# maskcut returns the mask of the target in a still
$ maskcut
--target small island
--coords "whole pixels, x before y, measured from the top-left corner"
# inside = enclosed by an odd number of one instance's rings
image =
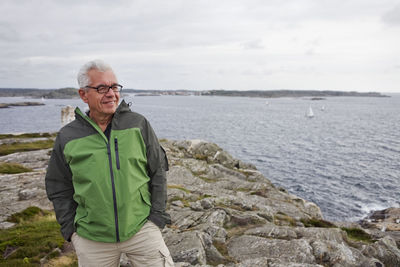
[[[0,88],[0,97],[26,97],[30,98],[49,99],[66,99],[79,98],[78,89],[67,87],[69,88],[51,89],[41,89],[19,88]]]
[[[0,108],[7,108],[16,106],[17,107],[33,106],[37,106],[44,105],[44,103],[36,102],[17,102],[15,103],[0,103]]]

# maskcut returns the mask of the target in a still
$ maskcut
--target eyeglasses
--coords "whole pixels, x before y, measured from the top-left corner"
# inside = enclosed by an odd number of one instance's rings
[[[87,88],[96,89],[98,93],[103,94],[108,93],[110,89],[114,91],[112,92],[120,92],[122,90],[123,86],[119,84],[114,84],[110,86],[104,85],[100,85],[96,87],[87,86],[84,88]]]

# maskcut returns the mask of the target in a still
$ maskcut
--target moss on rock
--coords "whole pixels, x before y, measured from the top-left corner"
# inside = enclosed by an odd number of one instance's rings
[[[3,174],[14,174],[27,172],[31,172],[33,170],[25,167],[20,164],[16,163],[0,162],[0,173]]]
[[[53,252],[55,248],[61,248],[64,242],[64,240],[60,233],[60,227],[55,218],[54,214],[49,212],[44,211],[36,207],[30,207],[25,210],[12,216],[10,220],[18,223],[15,227],[7,229],[0,230],[0,266],[40,266],[40,259]]]
[[[18,152],[29,151],[31,151],[45,149],[53,147],[54,141],[49,139],[50,140],[42,140],[33,142],[29,142],[23,143],[17,142],[10,144],[1,144],[0,147],[0,156],[6,155]]]

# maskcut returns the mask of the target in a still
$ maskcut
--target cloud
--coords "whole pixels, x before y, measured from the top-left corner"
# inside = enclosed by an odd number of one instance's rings
[[[262,40],[261,39],[257,39],[255,40],[254,40],[243,43],[243,47],[246,49],[264,49],[265,47]]]
[[[2,58],[0,87],[8,86],[41,87],[48,88],[69,86],[75,83],[75,73],[83,63],[94,58],[102,58],[110,63],[126,86],[138,88],[182,88],[186,86],[199,89],[220,88],[244,89],[273,87],[278,88],[316,88],[324,82],[338,86],[338,81],[343,81],[342,87],[347,88],[345,72],[376,77],[376,82],[391,87],[400,82],[398,77],[383,79],[377,76],[388,66],[394,66],[400,58],[396,44],[400,43],[400,35],[392,33],[394,28],[382,27],[381,21],[388,25],[398,25],[399,7],[396,0],[339,0],[335,1],[321,0],[223,0],[215,1],[165,0],[72,1],[55,1],[1,0],[0,5],[2,12],[0,19],[0,58]]]
[[[0,43],[10,43],[19,41],[19,36],[17,32],[12,26],[8,25],[8,23],[0,23]]]
[[[387,24],[393,26],[400,26],[400,5],[398,5],[396,6],[384,13],[384,15],[382,15],[382,21]]]

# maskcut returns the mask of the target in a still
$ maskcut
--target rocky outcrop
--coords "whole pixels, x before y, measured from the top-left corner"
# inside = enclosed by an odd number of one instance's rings
[[[168,210],[172,218],[172,224],[163,230],[163,235],[177,266],[277,266],[283,267],[312,266],[400,266],[400,256],[398,230],[389,227],[383,232],[378,226],[353,223],[331,223],[324,221],[319,207],[312,203],[288,193],[284,189],[276,187],[269,181],[252,165],[234,158],[215,144],[198,140],[188,141],[175,141],[161,140],[168,156],[170,169],[167,175],[168,183]],[[6,215],[22,210],[23,206],[34,205],[45,208],[50,206],[45,196],[43,181],[45,168],[49,150],[28,152],[0,157],[0,161],[11,161],[20,163],[34,169],[32,173],[0,176],[1,197],[3,204],[1,221],[5,219]],[[353,232],[369,237],[361,241],[355,238]],[[396,219],[392,223],[397,224]]]
[[[331,228],[309,227],[311,222],[324,223],[321,211],[315,204],[288,193],[272,184],[252,165],[233,158],[215,144],[196,140],[192,141],[167,141],[161,142],[167,152],[170,163],[170,169],[168,175],[168,198],[169,210],[172,216],[172,225],[164,230],[165,239],[175,261],[182,262],[181,266],[192,266],[208,264],[227,266],[398,266],[399,250],[393,237],[389,235],[382,236],[376,241],[361,242],[351,238],[345,230],[325,222]],[[358,224],[354,224],[351,229],[362,229]]]
[[[0,157],[0,162],[9,162],[18,163],[28,168],[33,169],[33,172],[29,172],[16,174],[0,174],[0,197],[1,201],[0,210],[0,229],[7,228],[13,226],[14,224],[6,221],[9,216],[25,209],[30,206],[36,206],[47,210],[52,209],[52,204],[48,201],[45,190],[44,177],[51,149],[15,153]],[[7,143],[6,139],[1,143]]]

